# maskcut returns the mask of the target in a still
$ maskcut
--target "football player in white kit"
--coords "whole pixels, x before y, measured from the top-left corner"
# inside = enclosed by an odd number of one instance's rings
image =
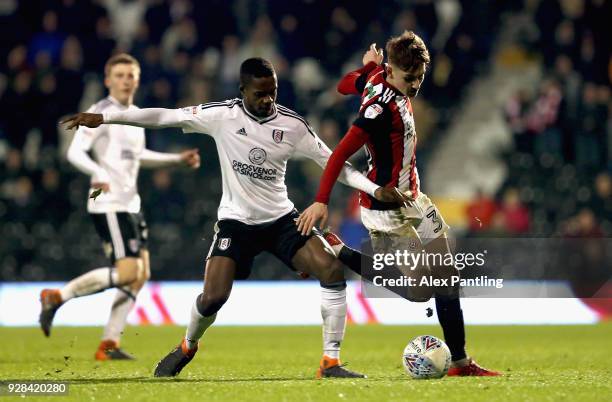
[[[68,151],[67,158],[76,168],[91,176],[91,186],[87,209],[102,240],[105,252],[110,259],[110,266],[94,269],[72,280],[60,289],[44,289],[41,293],[41,311],[39,321],[45,335],[49,336],[54,315],[60,307],[70,299],[96,293],[112,287],[117,288],[109,319],[104,331],[101,343],[95,354],[96,360],[133,359],[119,347],[120,337],[125,326],[127,317],[135,302],[136,296],[150,276],[149,253],[147,249],[147,227],[141,211],[141,202],[137,189],[137,179],[140,166],[147,167],[161,167],[183,164],[195,169],[199,167],[200,161],[197,149],[176,153],[159,153],[145,148],[145,134],[143,128],[118,125],[107,125],[97,128],[82,127],[76,132]],[[140,66],[136,59],[126,53],[110,57],[105,67],[105,85],[109,91],[109,95],[89,108],[89,112],[116,112],[139,109],[132,102],[139,84]],[[93,154],[93,159],[87,154],[90,150]]]
[[[77,126],[97,127],[103,124],[125,124],[150,128],[179,127],[185,132],[205,133],[213,137],[216,143],[222,172],[223,191],[214,238],[207,259],[203,292],[196,299],[191,311],[191,318],[185,336],[178,346],[159,362],[155,370],[155,376],[176,376],[192,358],[198,349],[198,342],[206,330],[214,321],[217,313],[229,297],[234,279],[248,278],[255,257],[263,251],[269,251],[291,268],[317,277],[321,285],[321,309],[323,321],[323,356],[317,372],[317,377],[365,377],[343,367],[339,361],[340,344],[344,337],[346,317],[346,285],[342,264],[325,249],[326,245],[320,235],[301,235],[295,224],[298,214],[288,196],[284,178],[287,161],[294,156],[304,156],[324,167],[331,152],[301,116],[275,102],[277,94],[277,78],[272,63],[260,58],[251,58],[242,63],[240,71],[240,90],[242,98],[179,109],[145,109],[116,112],[81,113],[68,119],[69,129]],[[408,199],[392,188],[387,189],[374,184],[346,163],[340,174],[340,180],[380,200],[388,202],[403,202]]]

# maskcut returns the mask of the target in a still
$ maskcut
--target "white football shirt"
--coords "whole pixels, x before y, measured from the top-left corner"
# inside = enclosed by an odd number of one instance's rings
[[[145,147],[145,132],[143,128],[116,124],[104,125],[97,128],[89,128],[81,126],[76,132],[71,145],[83,150],[92,152],[93,158],[97,165],[91,177],[91,183],[98,182],[108,182],[110,187],[109,192],[100,194],[95,200],[89,198],[87,208],[90,213],[120,212],[139,213],[141,206],[141,201],[137,188],[137,181],[140,164],[140,156]],[[139,108],[133,105],[127,107],[121,104],[113,98],[109,96],[90,107],[87,112],[92,113],[99,113],[138,110]]]
[[[218,212],[218,219],[231,219],[252,225],[271,222],[289,213],[295,206],[288,198],[285,176],[287,162],[291,157],[298,156],[310,158],[324,168],[332,152],[316,135],[304,119],[296,113],[280,105],[275,105],[272,115],[264,118],[258,118],[247,111],[241,99],[233,99],[222,102],[215,102],[178,109],[152,108],[120,112],[103,112],[103,121],[107,124],[124,124],[147,128],[181,127],[185,133],[201,133],[211,135],[216,143],[222,174],[223,195]],[[339,176],[340,181],[372,195],[379,186],[369,180],[346,163]]]
[[[324,168],[332,151],[322,142],[303,118],[289,109],[277,104],[272,115],[264,118],[259,118],[251,114],[244,106],[240,98],[219,102],[209,103],[182,109],[181,126],[184,132],[206,133],[215,139],[222,172],[223,194],[218,212],[218,219],[233,219],[248,224],[259,224],[276,220],[294,209],[294,204],[289,200],[285,180],[287,161],[294,156],[308,157]],[[358,182],[372,194],[378,187],[353,169],[344,167],[341,179]]]

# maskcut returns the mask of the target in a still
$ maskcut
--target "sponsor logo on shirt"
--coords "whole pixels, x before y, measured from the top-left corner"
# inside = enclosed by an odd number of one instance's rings
[[[183,113],[188,114],[196,115],[198,112],[198,106],[190,106],[192,107],[188,107],[182,108]]]
[[[374,85],[370,82],[369,81],[364,89],[364,94],[363,98],[362,105],[364,105],[376,96],[382,93],[383,87],[382,83],[380,83],[376,85]]]
[[[277,143],[281,143],[283,139],[284,134],[283,130],[275,129],[274,129],[272,133],[273,140]]]
[[[365,111],[364,113],[364,117],[370,119],[374,119],[383,112],[383,107],[377,104],[373,104],[369,106],[368,106]]]
[[[252,163],[256,165],[260,165],[264,163],[267,157],[266,151],[264,149],[260,148],[254,148],[250,150],[249,155],[249,159]]]
[[[247,133],[244,127],[236,131],[236,134],[240,135],[247,136]]]
[[[269,181],[276,180],[277,172],[276,168],[266,168],[245,163],[239,161],[233,160],[232,167],[234,171],[242,175],[257,179]]]

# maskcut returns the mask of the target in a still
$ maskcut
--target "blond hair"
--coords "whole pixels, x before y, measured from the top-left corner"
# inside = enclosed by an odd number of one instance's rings
[[[118,64],[128,64],[135,65],[140,72],[140,65],[136,58],[126,53],[121,53],[112,56],[106,63],[104,69],[105,76],[109,76],[112,67]]]

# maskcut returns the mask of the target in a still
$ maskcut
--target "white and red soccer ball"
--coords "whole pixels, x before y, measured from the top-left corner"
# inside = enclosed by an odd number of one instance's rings
[[[427,379],[442,378],[447,373],[451,363],[451,354],[447,345],[441,340],[433,336],[427,335],[423,335],[415,338],[408,343],[404,350],[402,359],[405,370],[413,379]]]

